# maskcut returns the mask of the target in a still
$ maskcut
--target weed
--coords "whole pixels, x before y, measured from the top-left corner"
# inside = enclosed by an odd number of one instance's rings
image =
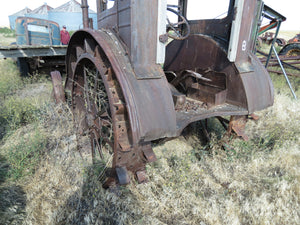
[[[36,166],[39,164],[47,143],[47,139],[45,135],[36,127],[34,132],[24,136],[20,137],[8,146],[5,147],[3,151],[7,154],[7,161],[9,165],[8,176],[14,180],[18,179],[27,175],[32,174],[35,170]]]
[[[15,31],[6,27],[2,28],[0,28],[0,34],[4,34],[4,37],[8,37],[15,36]]]
[[[209,149],[209,144],[202,147],[203,146],[198,146],[198,148],[196,148],[192,149],[190,153],[189,152],[190,160],[193,162],[195,162],[202,159],[204,157],[209,155],[210,154]]]
[[[35,121],[38,119],[37,114],[38,110],[39,110],[37,105],[29,98],[21,99],[23,98],[17,98],[13,96],[11,96],[5,100],[0,113],[0,116],[5,119],[11,130],[14,130],[21,126]]]
[[[15,91],[20,88],[23,87],[23,83],[21,78],[20,77],[18,72],[17,67],[13,60],[9,59],[5,60],[0,60],[0,100],[5,98],[5,97],[10,95]]]
[[[8,168],[9,168],[5,158],[0,155],[0,184],[2,184],[4,182],[8,172]]]
[[[35,79],[36,84],[31,84],[34,82],[28,78],[21,79],[15,63],[11,60],[0,60],[0,102],[1,100],[0,109],[0,137],[3,137],[7,129],[14,130],[18,128],[23,125],[34,122],[40,119],[40,115],[45,107],[45,100],[49,99],[49,94],[40,94],[48,89],[44,76],[40,76],[43,78]],[[28,91],[30,87],[32,90]]]

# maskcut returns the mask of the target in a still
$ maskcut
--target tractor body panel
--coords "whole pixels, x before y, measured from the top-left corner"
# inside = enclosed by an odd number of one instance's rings
[[[97,0],[98,16],[98,31],[86,29],[75,34],[69,45],[77,46],[87,35],[100,45],[112,64],[126,100],[126,105],[134,143],[179,135],[183,128],[193,121],[216,116],[233,115],[246,115],[265,108],[273,104],[273,88],[269,75],[253,53],[260,16],[262,1],[258,0],[253,1],[233,0],[229,1],[227,16],[221,19],[197,20],[188,20],[188,25],[181,23],[175,27],[181,35],[188,33],[187,37],[172,41],[168,44],[163,42],[159,27],[167,23],[159,16],[166,15],[161,11],[166,1],[152,0],[141,1],[133,0],[116,0],[111,8],[107,9],[107,4],[102,1]],[[179,0],[177,6],[179,16],[187,17],[188,0]],[[158,61],[165,53],[165,61],[163,67]],[[164,45],[166,46],[166,52],[160,48]],[[68,58],[71,52],[68,49]]]
[[[254,111],[263,109],[273,104],[273,87],[268,73],[253,53],[262,7],[262,0],[228,0],[227,16],[220,19],[187,19],[192,0],[178,0],[178,4],[167,5],[168,0],[115,0],[112,7],[108,8],[107,1],[97,0],[98,21],[98,30],[89,29],[87,0],[82,0],[83,18],[84,29],[74,33],[70,41],[67,52],[67,72],[66,89],[71,91],[73,112],[78,122],[78,133],[88,134],[90,138],[93,158],[97,148],[102,161],[109,153],[107,164],[111,163],[111,170],[104,186],[114,186],[116,179],[118,184],[125,184],[130,181],[127,171],[133,172],[140,183],[146,180],[146,162],[154,162],[156,158],[151,146],[151,142],[162,138],[179,136],[184,128],[193,122],[216,116],[225,128],[224,121],[228,122],[228,132],[234,131],[237,135],[247,139],[244,131],[248,115]],[[198,7],[205,7],[205,2],[194,0]],[[175,22],[169,19],[167,12],[175,14]],[[231,116],[230,121],[221,116]]]
[[[126,105],[132,132],[133,143],[136,144],[142,141],[148,141],[164,137],[171,137],[176,135],[176,117],[172,97],[167,80],[163,77],[159,79],[144,79],[140,80],[136,78],[136,74],[125,49],[114,33],[108,30],[100,30],[98,31],[88,29],[84,30],[80,30],[73,34],[69,46],[82,44],[87,35],[90,39],[94,39],[101,47],[112,65],[126,101]],[[70,56],[74,54],[71,51],[72,47],[69,47],[67,53],[67,62],[71,61]],[[66,85],[70,89],[70,81],[73,79],[69,77]],[[163,74],[161,67],[159,73]],[[69,72],[73,68],[68,68]]]

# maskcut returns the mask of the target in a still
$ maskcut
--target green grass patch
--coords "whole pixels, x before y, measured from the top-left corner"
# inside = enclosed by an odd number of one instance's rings
[[[7,178],[8,170],[8,165],[5,158],[4,157],[0,155],[0,186],[4,181],[5,183],[6,176]]]
[[[278,94],[282,93],[283,94],[289,94],[291,93],[291,89],[290,91],[287,81],[285,79],[283,74],[280,74],[270,73],[271,78],[275,89]],[[288,76],[288,78],[290,82],[292,87],[298,98],[300,97],[300,77],[294,76]],[[296,74],[300,75],[300,71],[296,71],[291,69],[285,69],[286,73],[295,74]],[[270,69],[277,71],[282,71],[280,67],[271,67]]]
[[[21,126],[35,121],[38,119],[39,105],[35,104],[34,105],[33,99],[29,98],[22,98],[14,96],[10,96],[9,98],[5,99],[4,103],[1,108],[0,117],[2,117],[9,126],[10,129],[14,130]]]
[[[0,34],[3,34],[4,37],[15,37],[15,31],[9,28],[5,27],[4,28],[0,28]]]
[[[46,135],[43,134],[40,129],[36,128],[35,131],[26,135],[19,136],[16,140],[14,135],[9,138],[10,139],[14,138],[14,141],[9,141],[9,145],[4,146],[2,149],[6,156],[6,160],[9,165],[9,169],[7,175],[10,178],[14,180],[18,179],[27,175],[32,174],[35,170],[40,161],[44,151],[46,147],[47,141]]]
[[[13,60],[0,60],[0,123],[1,127],[0,132],[0,139],[4,134],[3,129],[8,130],[14,130],[24,125],[40,120],[40,115],[44,110],[46,105],[49,100],[49,88],[50,84],[45,76],[40,76],[39,79],[37,75],[31,78],[21,78],[19,72],[15,63]]]
[[[0,100],[11,94],[18,89],[22,87],[23,87],[23,82],[20,76],[15,62],[11,59],[6,59],[8,60],[0,60]]]

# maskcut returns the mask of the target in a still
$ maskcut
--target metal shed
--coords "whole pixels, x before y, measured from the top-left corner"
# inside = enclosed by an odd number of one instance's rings
[[[25,15],[27,17],[31,17],[35,18],[44,19],[48,20],[48,12],[53,9],[51,6],[47,5],[47,3],[43,3],[45,4],[33,10]]]
[[[15,28],[15,22],[18,16],[19,17],[24,16],[29,13],[33,11],[27,7],[25,8],[24,9],[17,12],[9,16],[9,19],[10,27],[13,31]]]
[[[81,28],[83,28],[82,19],[82,11],[81,4],[74,0],[70,0],[70,1],[56,8],[49,11],[48,14],[48,20],[54,21],[58,23],[62,28],[63,24],[67,26],[67,30],[77,30]],[[93,26],[96,27],[97,21],[97,14],[93,10],[89,10],[89,17],[93,19]]]

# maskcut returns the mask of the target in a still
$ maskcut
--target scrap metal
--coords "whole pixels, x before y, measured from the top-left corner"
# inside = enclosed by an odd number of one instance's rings
[[[179,0],[177,5],[168,7],[166,1],[153,0],[149,1],[116,0],[111,8],[107,9],[107,1],[97,0],[98,22],[97,31],[88,26],[88,15],[84,12],[88,9],[87,0],[82,0],[84,28],[74,33],[68,46],[66,58],[67,70],[66,90],[71,92],[72,107],[78,130],[84,135],[89,135],[91,142],[93,161],[104,167],[100,177],[106,176],[103,183],[104,187],[130,182],[130,171],[140,183],[147,182],[146,163],[155,161],[156,157],[152,149],[151,141],[179,136],[189,124],[212,117],[220,118],[230,116],[229,129],[246,139],[245,126],[248,115],[272,105],[274,98],[273,86],[269,75],[254,53],[256,38],[263,4],[261,0],[248,1],[238,0],[230,0],[227,14],[224,18],[207,20],[187,20],[188,0]],[[178,15],[178,22],[169,22],[163,33],[158,29],[159,25],[165,26],[167,18],[163,17],[170,8]],[[173,38],[166,44],[166,36]],[[224,125],[226,120],[220,119]],[[164,62],[160,60],[163,55]]]

